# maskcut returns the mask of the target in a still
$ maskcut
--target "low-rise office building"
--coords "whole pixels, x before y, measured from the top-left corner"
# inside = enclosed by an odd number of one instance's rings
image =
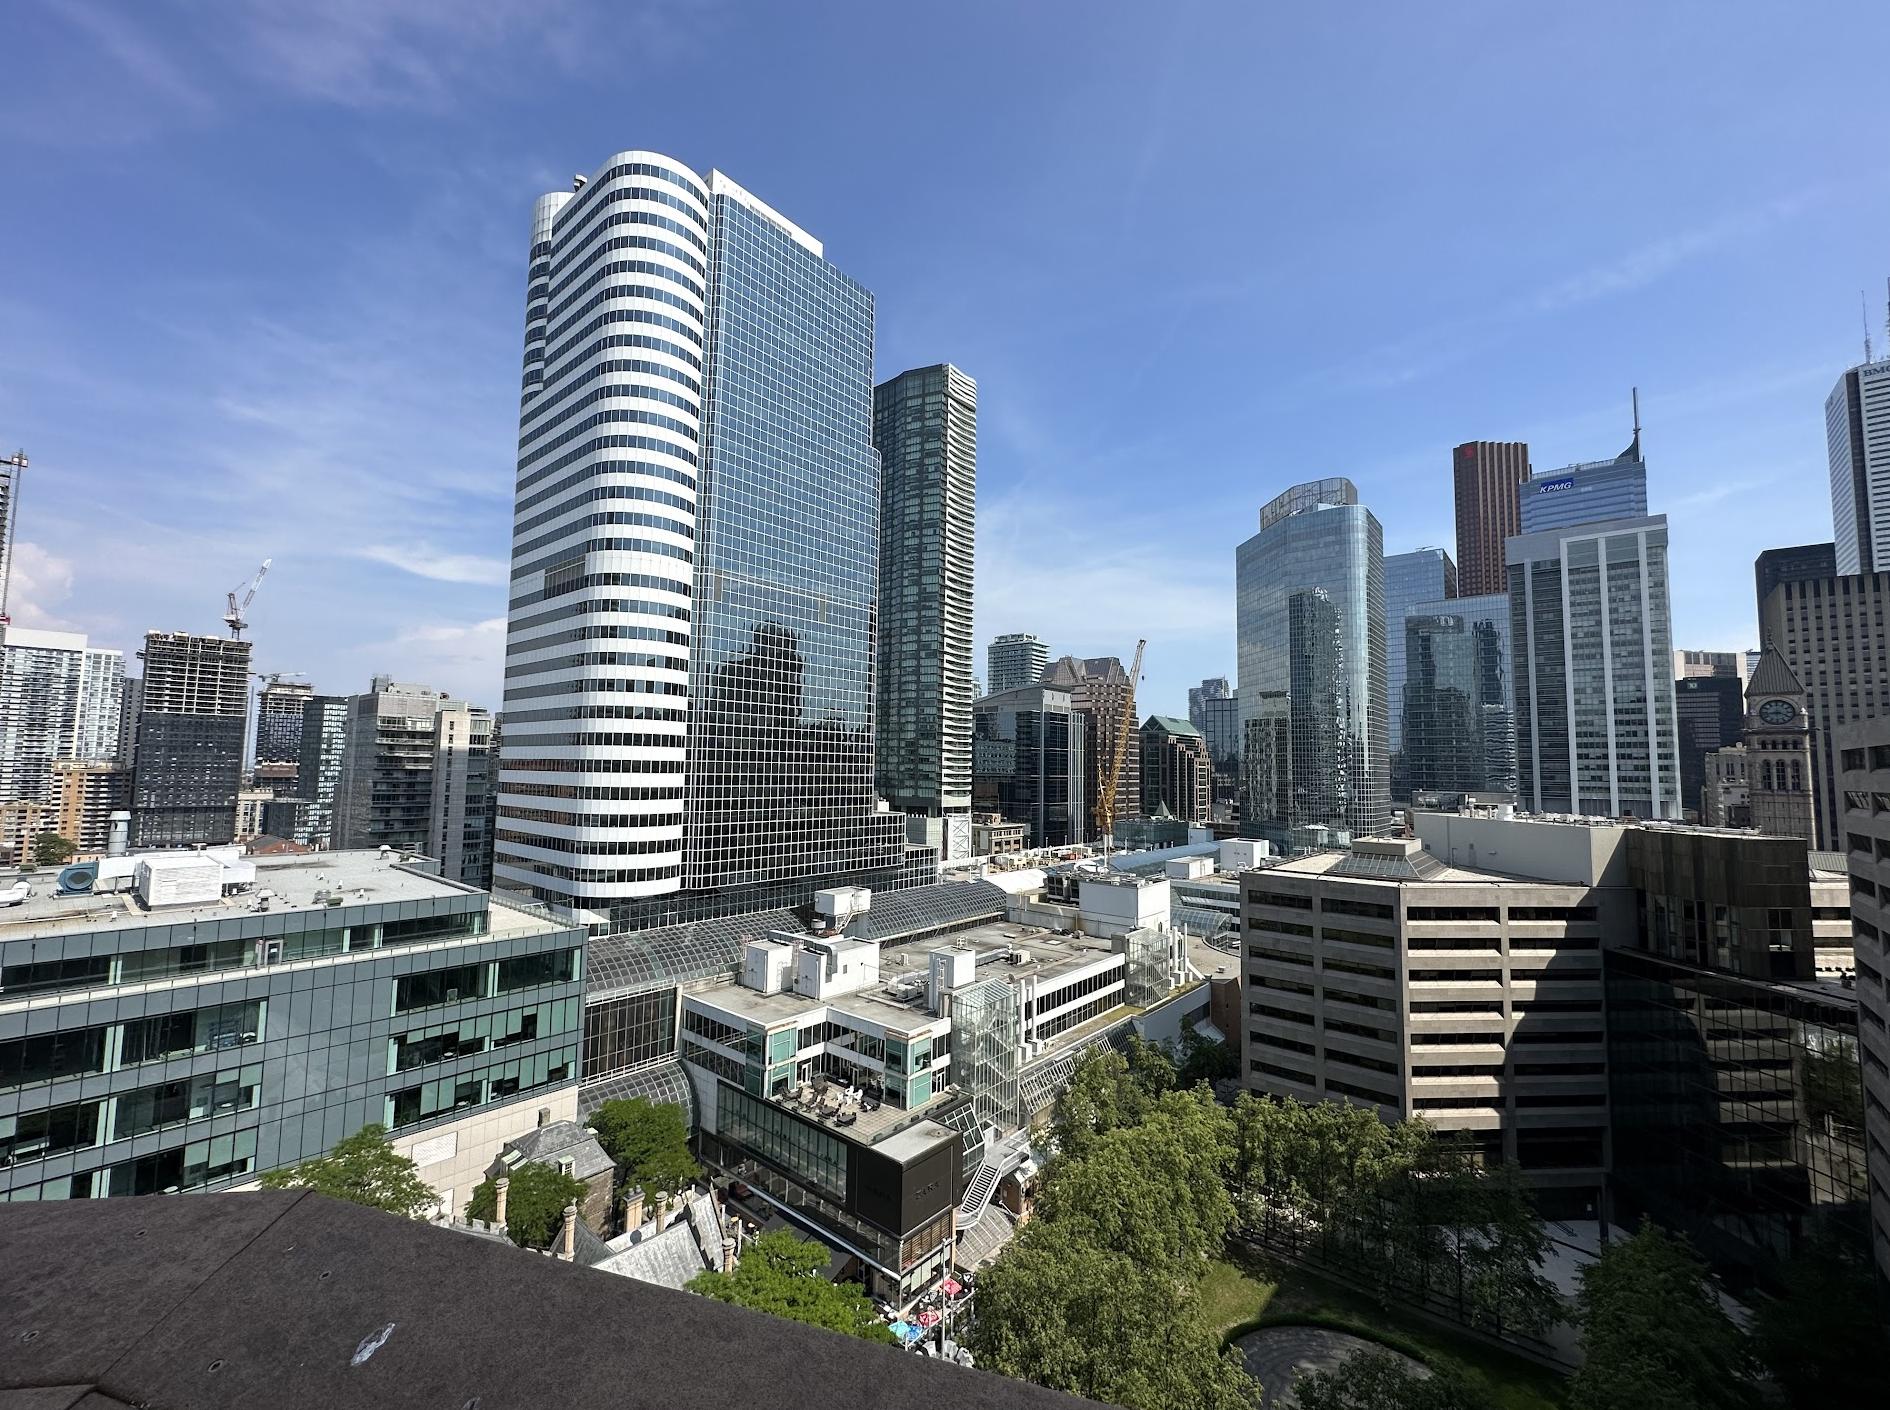
[[[1388,1117],[1422,1115],[1443,1129],[1469,1130],[1487,1155],[1515,1158],[1535,1184],[1545,1214],[1592,1218],[1600,1209],[1629,1227],[1645,1215],[1687,1234],[1720,1274],[1739,1287],[1779,1288],[1790,1255],[1821,1231],[1860,1227],[1865,1203],[1864,1104],[1858,1081],[1858,1005],[1846,978],[1851,940],[1832,857],[1807,853],[1802,840],[1676,824],[1514,816],[1495,811],[1414,814],[1415,840],[1373,841],[1347,858],[1333,853],[1242,874],[1247,1084],[1262,1092],[1367,1103]]]
[[[1441,1130],[1466,1132],[1488,1160],[1514,1160],[1535,1184],[1543,1211],[1553,1217],[1595,1217],[1602,1206],[1607,1154],[1607,1087],[1600,948],[1605,923],[1623,920],[1625,897],[1605,886],[1583,838],[1559,838],[1567,865],[1537,868],[1563,879],[1524,878],[1451,859],[1447,840],[1426,835],[1424,822],[1445,815],[1419,814],[1419,839],[1360,839],[1349,853],[1323,853],[1242,874],[1246,1084],[1255,1091],[1305,1100],[1334,1099],[1370,1106],[1387,1119],[1423,1117]]]
[[[36,894],[0,915],[0,1199],[68,1199],[236,1186],[321,1153],[370,1122],[384,1124],[448,1207],[463,1203],[498,1144],[532,1122],[533,1108],[576,1114],[583,961],[581,932],[375,853],[360,852],[244,859],[231,850],[110,859],[66,882],[76,894]]]
[[[1169,928],[1166,880],[1088,872],[1046,878],[1041,872],[1012,872],[1003,881],[949,882],[864,897],[818,914],[814,930],[793,910],[763,912],[592,942],[586,1022],[586,1110],[614,1097],[640,1095],[682,1104],[697,1132],[703,1159],[852,1261],[868,1287],[904,1306],[954,1265],[971,1267],[1008,1235],[1008,1216],[991,1205],[997,1184],[1029,1162],[1029,1126],[1047,1112],[1084,1050],[1134,1031],[1165,1039],[1208,1014],[1208,988],[1187,962],[1181,934]]]

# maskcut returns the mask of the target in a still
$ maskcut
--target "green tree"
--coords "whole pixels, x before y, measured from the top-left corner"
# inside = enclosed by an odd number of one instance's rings
[[[75,844],[60,834],[47,832],[38,834],[33,841],[33,861],[36,866],[49,866],[62,865],[76,853]]]
[[[1098,1246],[1082,1230],[1047,1217],[1029,1222],[978,1280],[978,1317],[969,1339],[981,1366],[1055,1389],[1140,1410],[1166,1410],[1183,1405],[1198,1410],[1252,1410],[1259,1388],[1238,1361],[1202,1324],[1189,1284],[1130,1255]]]
[[[830,1257],[824,1247],[784,1231],[761,1235],[742,1254],[733,1272],[704,1271],[689,1283],[689,1290],[710,1298],[872,1341],[897,1344],[891,1330],[878,1319],[873,1305],[859,1284],[834,1284],[824,1275]]]
[[[583,1182],[548,1165],[527,1162],[510,1171],[507,1198],[506,1232],[519,1247],[543,1249],[551,1248],[561,1232],[564,1208],[573,1204],[582,1205],[589,1191]],[[467,1218],[489,1221],[496,1219],[496,1184],[490,1176],[475,1187],[466,1210]]]
[[[1759,1304],[1752,1327],[1758,1353],[1792,1406],[1845,1407],[1870,1405],[1883,1395],[1883,1367],[1890,1362],[1890,1333],[1879,1311],[1872,1268],[1856,1251],[1868,1250],[1868,1233],[1859,1229],[1855,1245],[1833,1236],[1815,1240],[1786,1266],[1782,1296]]]
[[[269,1171],[261,1179],[265,1189],[307,1189],[334,1198],[414,1219],[428,1212],[439,1203],[439,1194],[419,1176],[413,1161],[393,1148],[382,1125],[370,1123],[353,1135],[340,1140],[329,1153],[288,1168]]]
[[[1405,1359],[1383,1350],[1357,1351],[1333,1370],[1303,1374],[1295,1382],[1293,1394],[1299,1410],[1490,1410],[1494,1403],[1488,1393],[1448,1365],[1431,1368],[1428,1375],[1413,1368]]]
[[[1239,1054],[1237,1048],[1228,1042],[1211,1039],[1192,1027],[1184,1031],[1175,1059],[1177,1068],[1177,1085],[1186,1089],[1202,1082],[1210,1083],[1239,1076]]]
[[[1582,1270],[1578,1303],[1585,1362],[1570,1384],[1571,1410],[1741,1410],[1754,1403],[1749,1378],[1754,1366],[1747,1338],[1728,1317],[1716,1299],[1705,1268],[1686,1243],[1648,1221],[1631,1238],[1612,1243],[1595,1262]]]
[[[1224,1179],[1230,1153],[1227,1118],[1204,1087],[1192,1093],[1170,1093],[1139,1126],[1112,1130],[1094,1138],[1079,1156],[1059,1156],[1045,1172],[1035,1208],[1040,1219],[1061,1223],[1098,1246],[1180,1279],[1198,1278],[1205,1258],[1221,1249],[1235,1213]]]
[[[1150,1105],[1147,1095],[1133,1077],[1123,1055],[1106,1048],[1085,1053],[1078,1061],[1070,1082],[1059,1095],[1052,1112],[1051,1133],[1057,1150],[1068,1156],[1080,1156],[1093,1140],[1111,1131],[1140,1124]]]
[[[1472,1149],[1460,1139],[1433,1139],[1421,1153],[1419,1165],[1399,1181],[1401,1194],[1410,1202],[1411,1214],[1429,1228],[1424,1248],[1437,1251],[1441,1264],[1439,1290],[1454,1300],[1459,1319],[1497,1329],[1540,1333],[1564,1311],[1561,1296],[1540,1270],[1552,1247],[1520,1169],[1507,1163],[1486,1169],[1478,1165]]]
[[[1145,1040],[1131,1031],[1125,1043],[1124,1056],[1131,1079],[1146,1099],[1153,1101],[1176,1087],[1178,1083],[1177,1061],[1166,1046]]]
[[[681,1190],[700,1175],[700,1168],[689,1150],[687,1127],[682,1109],[675,1104],[656,1103],[640,1098],[604,1102],[588,1121],[602,1147],[617,1167],[619,1184],[638,1184],[648,1193]]]

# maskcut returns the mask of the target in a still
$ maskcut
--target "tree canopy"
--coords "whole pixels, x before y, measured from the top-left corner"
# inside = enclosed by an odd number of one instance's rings
[[[981,1366],[1055,1389],[1140,1410],[1187,1406],[1207,1410],[1249,1410],[1257,1401],[1256,1387],[1239,1362],[1203,1325],[1194,1304],[1192,1285],[1127,1253],[1100,1246],[1086,1230],[1047,1216],[1025,1224],[995,1263],[978,1277],[978,1317],[970,1339]]]
[[[35,865],[42,866],[61,865],[73,856],[77,850],[74,843],[60,834],[45,832],[37,835],[33,840],[32,853]]]
[[[1235,1216],[1224,1175],[1230,1155],[1228,1119],[1203,1087],[1188,1093],[1172,1092],[1149,1105],[1140,1123],[1091,1136],[1081,1155],[1058,1156],[1045,1172],[1035,1207],[1039,1218],[1059,1221],[1100,1246],[1181,1277],[1199,1276],[1201,1261],[1220,1250]]]
[[[327,1155],[316,1157],[289,1168],[269,1171],[262,1178],[263,1187],[275,1189],[303,1188],[341,1200],[411,1218],[428,1213],[439,1203],[440,1195],[418,1175],[414,1162],[393,1148],[382,1125],[370,1123],[353,1135],[340,1140]]]
[[[1570,1384],[1571,1410],[1742,1410],[1753,1403],[1749,1378],[1754,1366],[1748,1340],[1720,1306],[1700,1260],[1686,1242],[1648,1221],[1631,1238],[1612,1243],[1595,1262],[1582,1270],[1578,1303],[1585,1362]]]
[[[545,1249],[552,1247],[561,1232],[564,1208],[575,1203],[581,1207],[589,1191],[583,1182],[548,1165],[528,1162],[510,1171],[507,1198],[506,1231],[514,1243],[522,1247]],[[496,1183],[490,1176],[475,1187],[467,1207],[467,1218],[491,1221],[496,1218]]]
[[[604,1102],[588,1121],[602,1147],[617,1167],[619,1184],[639,1184],[649,1193],[681,1190],[698,1176],[701,1170],[689,1151],[687,1127],[681,1107],[670,1103],[655,1103],[641,1097]]]
[[[704,1271],[689,1283],[689,1290],[710,1298],[872,1341],[897,1344],[891,1329],[877,1318],[873,1304],[858,1283],[832,1284],[824,1274],[830,1257],[823,1245],[804,1240],[785,1230],[762,1235],[744,1250],[733,1272]]]
[[[1295,1381],[1294,1396],[1298,1410],[1493,1410],[1492,1398],[1450,1366],[1430,1368],[1428,1373],[1414,1369],[1404,1358],[1382,1350],[1356,1352],[1333,1370],[1303,1374]]]
[[[1880,1313],[1869,1254],[1868,1229],[1848,1230],[1814,1239],[1785,1268],[1783,1296],[1758,1304],[1753,1329],[1757,1351],[1792,1406],[1864,1406],[1883,1396],[1883,1368],[1890,1363],[1890,1334]]]

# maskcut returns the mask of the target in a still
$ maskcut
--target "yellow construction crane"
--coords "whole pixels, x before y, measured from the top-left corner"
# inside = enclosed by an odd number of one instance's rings
[[[1146,640],[1141,638],[1137,644],[1118,716],[1116,735],[1105,777],[1099,781],[1093,817],[1106,855],[1110,842],[1114,821],[1116,795],[1126,759],[1129,735],[1135,724],[1133,707],[1136,686],[1139,681]]]

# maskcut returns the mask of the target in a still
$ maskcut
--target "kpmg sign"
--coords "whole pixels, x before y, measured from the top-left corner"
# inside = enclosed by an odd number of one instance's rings
[[[1544,494],[1575,489],[1575,480],[1573,476],[1564,476],[1542,481],[1537,485],[1536,493]]]

